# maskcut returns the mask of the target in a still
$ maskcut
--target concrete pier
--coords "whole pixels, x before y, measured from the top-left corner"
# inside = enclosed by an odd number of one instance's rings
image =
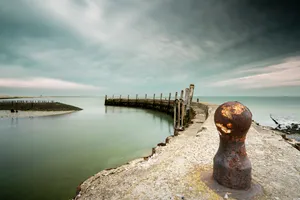
[[[191,107],[195,112],[195,116],[192,120],[193,123],[184,131],[180,131],[178,137],[169,137],[165,145],[154,148],[153,154],[147,159],[141,158],[130,162],[114,169],[104,170],[94,175],[78,186],[76,200],[109,199],[141,199],[145,200],[170,199],[191,199],[195,200],[222,199],[252,199],[253,195],[247,196],[247,194],[253,194],[252,189],[241,194],[237,191],[228,188],[216,187],[211,186],[213,162],[213,158],[219,147],[219,136],[214,123],[214,115],[217,105],[206,104],[202,103],[192,103]],[[254,189],[258,189],[255,194],[255,199],[270,200],[296,200],[300,199],[300,186],[299,182],[300,178],[300,156],[299,151],[284,141],[281,136],[274,131],[257,125],[253,122],[247,135],[247,149],[248,155],[252,163],[252,178]]]

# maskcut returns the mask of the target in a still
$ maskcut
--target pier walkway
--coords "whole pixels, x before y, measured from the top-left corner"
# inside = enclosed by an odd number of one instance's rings
[[[219,146],[219,136],[214,123],[214,113],[217,106],[212,104],[191,102],[191,108],[194,112],[194,116],[190,125],[184,130],[178,132],[178,136],[168,137],[163,145],[159,145],[153,149],[152,154],[148,157],[137,159],[121,166],[113,169],[104,170],[94,175],[85,181],[78,187],[76,200],[108,199],[112,200],[123,199],[128,199],[132,200],[137,199],[147,200],[170,199],[202,200],[215,199],[252,199],[244,194],[242,198],[239,192],[228,188],[222,187],[215,188],[211,185],[213,158],[217,151]],[[284,141],[278,133],[265,127],[259,126],[253,122],[247,135],[246,146],[249,158],[252,164],[252,182],[260,191],[255,197],[255,199],[274,200],[300,200],[300,155],[299,151]]]

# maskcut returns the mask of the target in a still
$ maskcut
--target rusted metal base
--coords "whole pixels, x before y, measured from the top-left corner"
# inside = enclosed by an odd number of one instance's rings
[[[220,184],[213,178],[211,169],[208,171],[201,172],[201,180],[213,191],[222,197],[228,196],[228,198],[233,199],[245,200],[249,200],[256,199],[264,195],[262,186],[261,186],[257,183],[253,181],[251,182],[250,187],[246,190],[241,190],[231,189],[224,186]]]
[[[236,189],[246,189],[250,188],[251,184],[251,165],[250,161],[247,156],[239,151],[235,150],[243,150],[244,142],[225,142],[221,140],[219,149],[217,153],[214,158],[213,176],[217,182],[229,188]]]

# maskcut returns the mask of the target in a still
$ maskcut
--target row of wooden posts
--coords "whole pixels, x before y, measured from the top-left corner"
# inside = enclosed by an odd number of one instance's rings
[[[56,102],[52,100],[51,102],[50,100],[48,101],[32,100],[18,100],[16,101],[0,101],[0,103],[5,104],[24,104],[22,103],[26,104],[29,103],[27,104],[38,103],[54,103]]]
[[[119,97],[115,97],[115,95],[111,95],[113,96],[110,98],[115,99],[122,99],[122,95],[119,95]],[[161,93],[160,98],[161,102],[163,99],[163,93]],[[137,96],[139,95],[137,93],[135,97],[136,101],[138,99],[141,99]],[[168,99],[170,102],[172,95],[171,97],[171,93],[169,93],[169,97]],[[157,99],[156,96],[156,94],[153,95],[153,100]],[[146,93],[145,96],[145,100],[149,99],[147,98],[148,96]],[[105,95],[105,100],[109,98],[107,97],[109,96]],[[128,94],[127,99],[130,99],[130,95],[129,96]],[[167,100],[167,99],[165,96],[165,100]],[[177,91],[176,94],[177,96]],[[176,100],[176,97],[175,98]]]
[[[190,84],[190,87],[185,89],[185,93],[182,89],[181,91],[179,100],[177,97],[177,92],[175,93],[174,110],[174,118],[173,116],[174,122],[174,129],[177,130],[183,130],[185,126],[189,121],[190,119],[191,109],[190,109],[193,98],[194,90],[194,84]]]
[[[194,84],[190,84],[189,88],[186,88],[185,91],[181,90],[179,98],[178,96],[178,92],[175,93],[175,100],[171,100],[173,94],[169,93],[168,100],[167,99],[166,97],[164,103],[167,103],[166,101],[168,101],[168,106],[169,104],[170,106],[172,102],[173,103],[174,115],[173,114],[174,122],[174,128],[177,130],[182,130],[186,124],[187,124],[190,119],[190,113],[191,109],[190,109],[193,98],[194,90]],[[116,98],[113,94],[111,99],[119,100],[120,102],[123,101],[121,95],[117,97]],[[159,100],[162,105],[163,101],[163,93],[160,94],[160,98]],[[150,102],[147,98],[147,94],[145,94],[145,103]],[[138,98],[138,94],[136,94],[135,99],[136,101],[141,100],[143,100]],[[155,93],[153,96],[153,103],[155,103],[156,102]],[[127,101],[132,100],[128,94],[127,99]],[[105,100],[107,100],[109,96],[105,95]],[[199,99],[197,99],[197,102],[199,102]]]

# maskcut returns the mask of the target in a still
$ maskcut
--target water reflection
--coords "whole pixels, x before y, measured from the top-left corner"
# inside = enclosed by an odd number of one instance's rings
[[[11,127],[17,127],[18,123],[18,117],[14,118],[13,116],[11,119]]]
[[[172,118],[168,115],[160,112],[147,109],[135,108],[122,107],[114,106],[105,106],[105,114],[120,114],[123,112],[128,113],[132,112],[139,113],[141,112],[146,113],[152,116],[153,121],[155,124],[159,123],[160,130],[168,130],[169,135],[173,135],[174,130],[173,129],[173,122]]]
[[[1,158],[0,171],[3,172],[0,177],[1,199],[30,199],[35,200],[70,199],[74,194],[74,190],[80,182],[103,169],[119,166],[131,160],[149,155],[151,152],[151,148],[164,141],[166,137],[173,134],[172,118],[165,114],[149,110],[120,107],[104,107],[104,98],[65,98],[61,97],[53,100],[83,108],[81,111],[66,115],[53,116],[29,118],[28,117],[17,119],[14,114],[13,120],[10,112],[1,111],[3,116],[9,116],[0,120],[0,146]]]

